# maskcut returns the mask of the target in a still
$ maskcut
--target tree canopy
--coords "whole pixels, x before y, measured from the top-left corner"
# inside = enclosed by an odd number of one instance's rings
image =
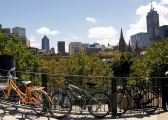
[[[112,59],[112,68],[114,72],[114,74],[120,74],[129,73],[130,71],[130,67],[132,64],[134,60],[134,58],[133,54],[132,54],[128,52],[122,52],[121,55],[116,57]]]
[[[143,56],[142,56],[134,61],[132,66],[131,67],[131,76],[140,77],[148,77],[146,76],[153,77],[163,77],[165,76],[165,72],[168,71],[168,38],[162,40],[161,41],[156,43],[152,45],[153,46],[147,49],[147,53]]]
[[[10,55],[15,57],[16,69],[18,71],[25,71],[23,72],[30,71],[28,72],[33,71],[37,71],[37,70],[39,63],[38,57],[34,54],[34,50],[30,49],[25,45],[24,46],[20,40],[19,40],[18,36],[14,35],[8,36],[6,34],[0,33],[0,55]]]

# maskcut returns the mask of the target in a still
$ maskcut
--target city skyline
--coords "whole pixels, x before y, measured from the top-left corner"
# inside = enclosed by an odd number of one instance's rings
[[[149,0],[141,1],[143,0],[126,0],[128,1],[119,0],[115,1],[111,0],[100,1],[92,0],[93,1],[85,0],[86,1],[68,0],[42,1],[37,0],[35,1],[31,0],[27,1],[23,1],[19,0],[15,1],[10,1],[6,0],[1,2],[2,7],[1,8],[0,14],[2,27],[5,28],[21,27],[26,28],[26,35],[31,41],[31,47],[36,47],[41,49],[42,38],[46,35],[48,37],[50,44],[50,48],[54,47],[57,51],[57,41],[65,41],[66,48],[65,48],[68,53],[68,46],[70,42],[78,42],[87,43],[91,44],[96,42],[107,46],[108,42],[112,45],[116,45],[119,41],[120,33],[121,28],[122,28],[125,41],[128,43],[131,35],[136,34],[140,32],[147,32],[146,25],[146,14],[150,11],[151,7],[151,1]],[[168,25],[168,0],[153,0],[152,3],[154,9],[158,12],[159,16],[160,26],[164,25]]]

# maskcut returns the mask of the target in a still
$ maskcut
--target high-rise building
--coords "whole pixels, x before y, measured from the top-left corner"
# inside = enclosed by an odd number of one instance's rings
[[[55,48],[53,46],[51,49],[51,54],[55,54]]]
[[[49,40],[46,35],[42,38],[42,50],[46,50],[46,53],[49,53],[50,48],[49,45]]]
[[[13,28],[12,29],[12,33],[14,34],[18,34],[20,36],[26,36],[26,29],[21,27],[15,27]]]
[[[155,42],[156,42],[160,40],[159,33],[159,13],[158,15],[157,11],[155,11],[152,5],[152,2],[151,4],[151,8],[150,13],[149,11],[146,17],[147,25],[147,32],[149,35],[149,39],[152,43],[152,41]]]
[[[89,45],[87,45],[89,46],[85,49],[86,53],[90,55],[90,54],[102,52],[102,45],[101,45],[98,43],[94,43]]]
[[[28,47],[30,47],[30,42],[29,38],[26,37],[26,29],[22,27],[15,27],[13,28],[12,29],[12,34],[13,34],[17,35],[22,43]]]
[[[58,41],[57,47],[58,49],[57,48],[58,51],[56,52],[63,54],[61,55],[65,54],[65,41]]]
[[[81,42],[71,42],[69,45],[69,55],[77,53],[80,51],[82,51],[82,46]]]
[[[148,47],[149,47],[149,37],[147,33],[140,32],[140,33],[135,34],[130,37],[131,38],[130,42],[131,40],[131,45],[134,50],[136,48],[136,44],[138,44],[138,46],[140,49],[144,49]]]
[[[11,34],[11,29],[9,28],[2,28],[1,32],[6,34],[9,35]]]
[[[27,45],[25,46],[30,47],[30,41],[28,37],[24,36],[20,36],[18,35],[19,38],[23,45]],[[15,35],[16,35],[16,34],[15,33]]]
[[[160,37],[161,39],[168,38],[168,25],[164,25],[160,27]]]

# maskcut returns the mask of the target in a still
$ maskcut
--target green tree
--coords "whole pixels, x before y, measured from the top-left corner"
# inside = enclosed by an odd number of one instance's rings
[[[100,79],[96,78],[95,76],[112,76],[112,71],[108,63],[103,61],[100,59],[98,54],[94,54],[90,56],[85,53],[87,52],[79,52],[79,53],[71,55],[71,56],[64,58],[60,58],[58,62],[56,63],[55,64],[55,74],[62,74],[70,76],[72,76],[71,79],[73,79],[77,82],[75,83],[81,83],[83,82],[85,77],[83,76],[86,76],[86,78],[91,77],[95,77],[95,81],[98,83],[100,83]],[[65,82],[61,79],[63,78],[60,78],[59,82]]]
[[[12,34],[9,38],[6,34],[0,33],[0,55],[11,55],[15,57],[16,66],[16,70],[19,71],[28,72],[32,71],[36,72],[38,68],[39,64],[39,62],[38,57],[34,54],[34,50],[28,49],[28,47],[22,44],[22,43],[17,36],[13,35]],[[24,80],[25,79],[29,79],[31,78],[25,77],[22,76]]]
[[[132,76],[141,77],[145,76],[148,77],[148,76],[151,77],[164,77],[166,71],[168,71],[168,38],[167,38],[165,39],[164,39],[157,43],[153,44],[153,46],[148,49],[146,54],[135,61],[131,67],[132,74],[131,74]]]
[[[75,75],[93,76],[107,76],[112,75],[112,73],[111,68],[110,68],[108,63],[103,61],[100,59],[98,54],[93,54],[90,56],[85,53],[87,52],[79,52],[79,53],[71,55],[69,58],[61,58],[58,63],[60,67],[62,67],[64,74]]]
[[[134,58],[133,54],[132,54],[128,52],[122,52],[120,56],[115,57],[112,61],[112,68],[114,72],[114,74],[116,74],[129,73],[130,71],[130,67],[132,64],[134,60]]]

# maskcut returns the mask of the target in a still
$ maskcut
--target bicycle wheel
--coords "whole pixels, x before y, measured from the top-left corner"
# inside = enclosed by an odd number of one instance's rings
[[[89,98],[88,105],[89,105],[88,110],[90,113],[92,115],[97,118],[103,118],[107,115],[108,115],[111,110],[111,106],[110,97],[106,94],[102,92],[96,92],[98,93],[94,93],[92,96],[92,97]]]
[[[142,99],[141,102],[142,107],[143,111],[147,113],[147,114],[151,114],[155,112],[157,109],[159,104],[159,100],[158,96],[155,92],[151,91],[146,91],[144,94]]]
[[[66,117],[69,113],[70,115],[70,113],[72,109],[72,103],[71,99],[67,93],[65,92],[66,93],[62,92],[57,92],[53,94],[51,98],[52,100],[50,114],[55,118],[60,119]]]
[[[50,109],[50,105],[51,103],[48,96],[46,92],[42,90],[34,90],[30,92],[29,97],[29,101],[32,102],[32,106],[31,106],[33,111],[38,114],[41,115],[46,114]]]
[[[121,92],[116,92],[111,95],[112,109],[112,113],[117,116],[120,116],[126,113],[128,109],[129,105],[129,100],[127,95]]]
[[[0,91],[0,102],[2,102],[6,101],[6,96],[7,90],[3,89],[1,90]]]

